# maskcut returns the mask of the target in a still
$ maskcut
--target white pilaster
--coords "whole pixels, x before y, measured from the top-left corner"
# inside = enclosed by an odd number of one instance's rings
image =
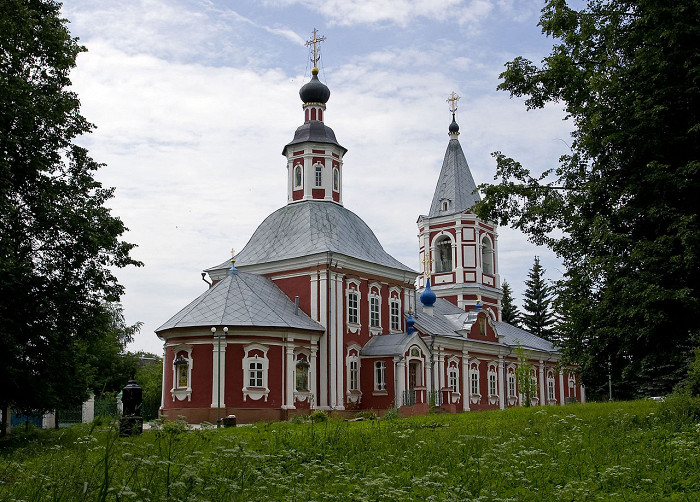
[[[309,387],[314,397],[310,402],[311,409],[315,408],[318,403],[317,399],[318,395],[317,380],[317,351],[318,351],[315,340],[311,341],[310,357],[309,380]]]
[[[329,407],[328,396],[328,384],[329,380],[328,369],[328,350],[330,334],[330,330],[327,324],[327,293],[328,291],[326,274],[322,272],[319,279],[319,317],[318,322],[326,328],[326,332],[322,336],[320,340],[320,353],[319,390],[320,394],[318,402],[321,407]]]
[[[585,403],[586,402],[585,387],[582,383],[580,386],[580,389],[581,403]]]
[[[560,401],[560,405],[564,405],[565,403],[564,390],[564,376],[562,371],[559,371],[558,375],[559,377],[559,387]]]
[[[498,370],[498,387],[499,403],[500,409],[505,409],[505,404],[504,381],[505,376],[504,365],[504,359],[502,355],[499,355]]]
[[[406,373],[406,366],[405,359],[403,358],[396,362],[395,363],[395,370],[398,374],[397,395],[395,404],[397,408],[403,405],[403,394],[405,389]]]
[[[345,368],[344,347],[344,328],[343,309],[344,305],[343,284],[342,276],[339,274],[334,274],[335,284],[335,304],[334,315],[336,334],[336,353],[335,358],[336,398],[334,402],[336,409],[344,410],[344,398],[345,394],[344,385]]]
[[[546,395],[545,372],[545,368],[544,361],[540,360],[539,363],[539,397],[540,405],[546,405]]]
[[[226,409],[225,400],[225,366],[226,338],[222,332],[218,334],[214,334],[214,338],[212,342],[213,349],[212,350],[213,357],[212,366],[213,369],[212,374],[212,402],[211,407],[216,409],[219,405],[219,397],[220,399],[220,407]]]
[[[444,359],[444,355],[442,347],[440,347],[438,355],[438,370],[437,391],[440,393],[445,386],[445,372]]]
[[[462,388],[463,386],[462,397],[463,411],[470,411],[470,389],[468,351],[463,351],[462,356]]]
[[[283,408],[290,409],[295,409],[294,401],[295,379],[295,374],[296,368],[294,362],[294,344],[293,339],[288,339],[286,343],[286,382],[283,382],[286,390],[285,401]]]

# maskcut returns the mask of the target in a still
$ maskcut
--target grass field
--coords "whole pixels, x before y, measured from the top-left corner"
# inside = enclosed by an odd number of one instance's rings
[[[380,500],[523,500],[554,501],[617,500],[623,501],[700,500],[700,404],[684,397],[660,403],[649,401],[547,407],[451,415],[433,414],[416,418],[351,422],[335,419],[313,423],[273,423],[226,429],[188,430],[184,423],[173,422],[137,437],[121,438],[110,425],[78,426],[57,431],[36,431],[0,442],[0,500],[190,500],[194,501],[263,500],[365,501]]]

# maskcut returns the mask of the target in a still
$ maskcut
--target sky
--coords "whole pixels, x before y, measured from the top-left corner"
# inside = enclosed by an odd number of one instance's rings
[[[240,251],[265,217],[286,203],[286,160],[280,153],[304,119],[298,89],[310,79],[310,52],[304,44],[316,28],[323,37],[319,77],[332,90],[324,119],[344,148],[343,205],[360,216],[375,233],[386,252],[418,271],[417,217],[428,212],[448,141],[450,110],[446,100],[454,90],[461,98],[458,103],[459,139],[477,184],[493,182],[496,165],[491,153],[500,150],[536,173],[557,166],[558,158],[569,150],[571,126],[558,104],[527,112],[523,100],[496,89],[505,64],[520,55],[538,63],[550,52],[553,41],[545,37],[537,25],[543,0],[245,0],[64,0],[62,11],[72,34],[88,49],[80,55],[70,79],[82,103],[81,112],[97,128],[78,140],[103,167],[95,176],[104,185],[116,188],[108,207],[130,228],[123,238],[139,246],[131,254],[145,265],[115,270],[126,290],[122,303],[127,323],[144,323],[128,348],[161,354],[163,345],[153,331],[207,289],[200,272],[229,258],[231,248]],[[549,279],[558,279],[563,271],[552,251],[534,246],[518,231],[499,226],[499,267],[520,305],[526,276],[538,254]]]

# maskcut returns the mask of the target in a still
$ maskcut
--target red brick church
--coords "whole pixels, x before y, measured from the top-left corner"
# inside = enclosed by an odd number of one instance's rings
[[[538,386],[534,404],[564,404],[567,398],[585,401],[584,389],[574,375],[559,368],[560,355],[551,343],[501,321],[501,297],[496,226],[478,219],[470,210],[479,197],[458,137],[460,131],[454,117],[456,95],[451,95],[452,113],[447,149],[428,214],[418,217],[420,274],[387,254],[370,228],[343,204],[344,149],[324,120],[330,89],[318,79],[318,68],[313,68],[311,80],[300,89],[305,120],[282,151],[287,163],[287,203],[262,221],[244,248],[231,259],[205,270],[213,285],[155,331],[165,345],[161,416],[173,419],[183,415],[192,424],[235,414],[239,423],[261,420],[278,420],[319,409],[353,413],[358,410],[398,408],[401,414],[427,413],[429,402],[451,412],[501,408],[523,404],[514,373],[518,363],[514,350],[518,344],[527,349],[533,368],[532,378]]]

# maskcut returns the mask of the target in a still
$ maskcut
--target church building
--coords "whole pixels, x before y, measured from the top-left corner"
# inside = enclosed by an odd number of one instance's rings
[[[524,348],[532,365],[532,378],[538,390],[532,404],[563,404],[569,400],[585,401],[584,390],[573,373],[559,367],[560,354],[551,343],[501,321],[501,297],[496,226],[480,220],[470,210],[479,196],[458,138],[459,130],[455,117],[457,95],[451,95],[452,113],[447,150],[428,215],[418,216],[420,274],[390,256],[364,221],[343,205],[344,155],[346,151],[324,119],[331,90],[318,79],[318,70],[314,65],[311,80],[300,89],[304,121],[282,152],[287,164],[287,203],[262,221],[244,248],[234,257],[205,270],[213,285],[155,331],[164,344],[163,394],[160,415],[171,420],[183,415],[190,423],[211,422],[234,413],[239,423],[284,419],[316,409],[333,410],[350,415],[362,410],[384,411],[396,407],[403,416],[427,412],[431,405],[452,412],[519,406],[524,401],[516,382],[517,346]],[[319,40],[314,32],[312,61],[317,64],[316,44]]]

